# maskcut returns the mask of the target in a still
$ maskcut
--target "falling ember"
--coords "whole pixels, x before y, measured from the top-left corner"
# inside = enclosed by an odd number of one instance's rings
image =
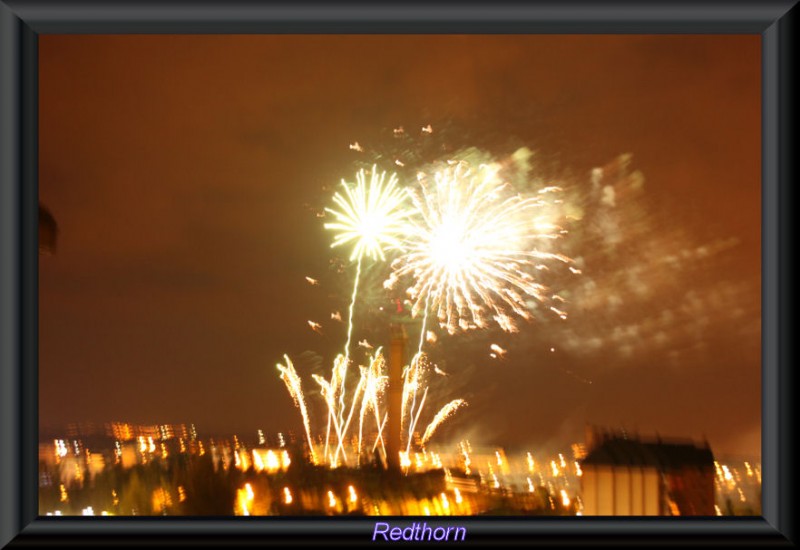
[[[288,487],[284,487],[283,491],[284,495],[284,503],[288,505],[292,503],[293,501],[293,497],[289,488]]]
[[[567,314],[563,311],[551,306],[550,309],[555,313],[562,319],[566,319],[567,318]]]
[[[456,399],[443,406],[428,426],[425,431],[421,441],[422,445],[425,445],[433,435],[440,424],[450,416],[460,407],[467,403],[462,399]]]
[[[311,320],[308,320],[307,322],[310,328],[314,331],[321,334],[321,324],[315,322]]]
[[[368,350],[370,350],[374,349],[372,345],[365,339],[358,342],[358,345]]]
[[[408,292],[413,302],[412,314],[416,316],[430,305],[441,326],[452,334],[460,330],[486,327],[489,319],[494,319],[507,332],[516,330],[510,314],[527,319],[531,318],[525,296],[546,302],[545,287],[535,281],[528,271],[536,261],[553,259],[568,263],[570,258],[536,249],[535,242],[541,236],[532,225],[532,212],[542,204],[538,201],[509,193],[492,168],[483,164],[475,173],[462,162],[435,173],[433,184],[420,180],[420,192],[410,191],[413,203],[420,215],[409,219],[407,233],[402,243],[404,252],[393,264],[393,272],[386,283],[389,287],[406,275],[413,275],[414,283]]]
[[[491,344],[490,348],[497,356],[501,356],[501,357],[505,355],[507,351],[498,345],[496,344]]]
[[[306,276],[305,278],[309,284],[314,285],[319,285],[319,281],[313,278]]]
[[[539,194],[544,194],[546,193],[559,192],[563,189],[557,186],[548,186],[538,191]]]
[[[363,152],[363,149],[358,142],[355,142],[349,145],[349,149],[352,150],[360,152]]]

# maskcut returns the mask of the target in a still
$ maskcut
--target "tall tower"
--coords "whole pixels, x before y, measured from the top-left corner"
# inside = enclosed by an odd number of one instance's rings
[[[391,334],[388,365],[389,373],[388,402],[388,414],[387,429],[384,433],[386,448],[388,469],[400,471],[401,428],[402,422],[401,414],[402,410],[403,369],[406,364],[406,350],[408,338],[404,326],[399,323],[392,323],[390,327]]]

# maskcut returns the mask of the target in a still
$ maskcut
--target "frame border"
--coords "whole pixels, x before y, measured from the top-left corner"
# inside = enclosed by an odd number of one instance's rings
[[[315,2],[255,4],[246,0],[227,2],[128,0],[104,3],[99,0],[0,0],[0,545],[143,545],[155,542],[172,545],[227,546],[272,543],[320,543],[375,544],[370,537],[375,520],[347,518],[177,518],[173,519],[129,518],[102,519],[37,517],[38,351],[38,34],[175,33],[179,34],[314,33],[434,33],[438,34],[591,33],[645,34],[650,33],[761,34],[762,45],[762,518],[527,518],[461,518],[468,529],[467,545],[504,542],[555,545],[631,545],[654,544],[793,545],[796,540],[794,505],[796,489],[793,419],[793,276],[791,236],[794,176],[793,147],[797,125],[793,99],[796,95],[795,72],[790,53],[796,42],[797,0],[772,0],[765,2],[666,2],[634,3],[624,0],[593,4],[585,0],[526,4],[505,0],[500,3],[396,3],[377,5],[359,1],[334,5]],[[411,517],[394,520],[411,522]]]

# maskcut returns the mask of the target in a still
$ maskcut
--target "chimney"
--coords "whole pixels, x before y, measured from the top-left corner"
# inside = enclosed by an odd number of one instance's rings
[[[400,461],[399,454],[401,447],[401,421],[403,381],[403,369],[406,363],[407,334],[402,324],[395,323],[390,326],[391,335],[388,366],[389,371],[388,396],[388,414],[387,429],[384,433],[384,440],[386,445],[387,465],[390,470],[400,471]]]

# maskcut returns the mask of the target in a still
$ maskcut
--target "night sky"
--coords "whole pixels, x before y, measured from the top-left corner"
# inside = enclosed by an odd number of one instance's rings
[[[342,177],[352,181],[356,163],[391,143],[392,129],[401,126],[419,142],[436,139],[456,150],[475,145],[502,157],[525,145],[534,151],[535,168],[565,187],[565,201],[581,202],[585,219],[572,225],[563,245],[581,262],[582,274],[548,282],[571,297],[566,322],[544,314],[512,336],[494,329],[440,338],[430,354],[450,376],[436,383],[438,404],[463,396],[470,404],[441,429],[442,441],[464,437],[491,444],[551,446],[582,440],[586,422],[665,436],[707,437],[716,453],[760,454],[760,284],[760,37],[746,36],[41,36],[40,40],[40,200],[53,214],[60,228],[57,254],[40,257],[40,425],[47,428],[75,421],[194,422],[201,434],[301,430],[300,418],[275,368],[285,352],[293,358],[310,392],[312,369],[327,369],[345,337],[345,326],[329,318],[332,311],[346,311],[353,266],[339,274],[330,262],[347,254],[334,249],[318,215]],[[628,169],[643,186],[630,196],[592,195],[591,169],[613,163],[621,154],[631,154]],[[356,338],[387,345],[389,327],[365,322],[383,296],[376,290],[356,318]],[[488,356],[491,342],[509,350],[502,360]],[[307,319],[322,323],[322,335],[310,330]],[[348,147],[357,140],[367,151],[361,155]],[[434,132],[426,137],[418,130],[430,123]]]

